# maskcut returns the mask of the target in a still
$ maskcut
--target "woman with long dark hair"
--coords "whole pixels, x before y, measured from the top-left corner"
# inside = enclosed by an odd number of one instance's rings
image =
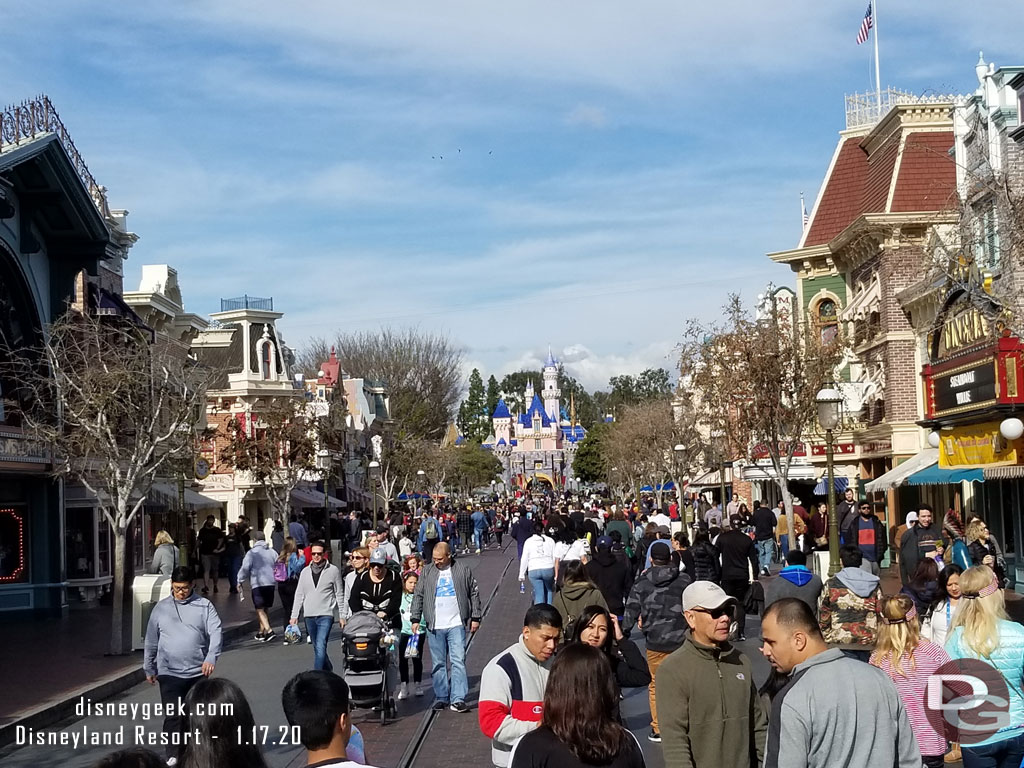
[[[598,649],[582,643],[573,643],[561,650],[555,658],[545,691],[541,726],[521,738],[514,748],[509,762],[510,768],[587,768],[597,766],[608,768],[645,768],[642,751],[634,736],[620,724],[617,717],[619,692],[606,655]]]
[[[186,732],[193,736],[185,746],[178,764],[181,768],[267,768],[260,746],[259,739],[253,737],[256,726],[250,706],[244,694],[237,684],[224,678],[206,677],[196,683],[186,697],[185,706],[188,716]]]
[[[939,571],[938,566],[934,559],[927,557],[921,560],[917,565],[910,581],[900,592],[909,596],[914,602],[918,615],[927,616],[939,593]]]
[[[693,546],[689,550],[693,555],[695,570],[691,576],[695,581],[702,580],[717,583],[721,580],[720,554],[717,548],[711,542],[709,532],[702,530],[695,537]]]
[[[959,581],[964,568],[952,562],[944,567],[939,576],[937,598],[931,609],[929,617],[922,623],[921,632],[923,636],[940,646],[944,645],[956,611],[961,599],[961,593]]]
[[[606,609],[598,605],[590,605],[582,610],[576,619],[573,632],[568,638],[570,642],[581,643],[600,649],[607,656],[614,675],[620,687],[644,687],[650,684],[651,676],[645,656],[633,642],[625,638],[617,621]]]

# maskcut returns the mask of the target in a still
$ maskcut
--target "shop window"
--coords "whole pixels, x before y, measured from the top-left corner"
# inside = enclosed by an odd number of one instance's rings
[[[24,508],[0,508],[0,583],[15,583],[29,581],[28,559],[27,522]]]
[[[822,342],[827,344],[835,340],[838,335],[838,307],[834,300],[825,298],[816,305],[814,321],[819,331]]]
[[[94,562],[97,531],[94,521],[94,510],[90,507],[69,508],[65,512],[65,546],[67,579],[84,579],[93,578],[97,575]]]
[[[104,516],[100,513],[97,518],[97,540],[98,544],[97,553],[97,561],[98,565],[97,572],[98,577],[108,576],[112,575],[111,559],[112,545],[111,537],[112,533],[110,528]]]

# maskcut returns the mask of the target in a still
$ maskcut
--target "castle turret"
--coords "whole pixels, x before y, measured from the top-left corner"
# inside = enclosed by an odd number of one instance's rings
[[[553,422],[558,424],[560,420],[560,390],[558,386],[558,364],[549,348],[548,356],[543,371],[543,391],[542,395],[545,411]]]

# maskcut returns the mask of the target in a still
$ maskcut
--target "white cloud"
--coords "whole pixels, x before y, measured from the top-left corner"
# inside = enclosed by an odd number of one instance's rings
[[[571,125],[580,125],[592,128],[602,128],[606,125],[608,120],[606,110],[601,107],[580,103],[566,115],[566,121]]]

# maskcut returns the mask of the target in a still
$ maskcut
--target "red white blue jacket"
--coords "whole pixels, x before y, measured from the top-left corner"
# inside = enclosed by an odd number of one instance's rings
[[[520,636],[518,642],[496,656],[487,664],[482,674],[478,714],[481,730],[492,742],[492,763],[500,768],[508,766],[512,748],[519,738],[538,727],[542,718],[544,692],[548,677],[550,662],[541,662],[531,654]]]

